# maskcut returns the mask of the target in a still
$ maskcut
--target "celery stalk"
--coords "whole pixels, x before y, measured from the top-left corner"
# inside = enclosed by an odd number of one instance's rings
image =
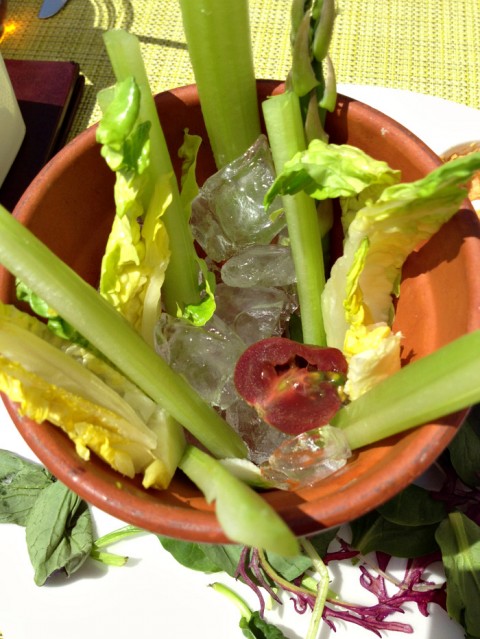
[[[285,195],[282,199],[286,217],[297,280],[297,289],[301,312],[301,318],[304,342],[320,346],[325,345],[326,341],[321,308],[321,296],[325,283],[325,276],[320,225],[315,202],[305,193],[301,192],[292,196]],[[274,96],[265,101],[262,107],[276,172],[281,172],[285,163],[293,157],[297,152],[305,149],[306,145],[298,96],[290,91]]]
[[[305,639],[316,639],[321,621],[322,621],[322,615],[328,595],[330,579],[328,569],[326,565],[315,549],[313,545],[307,538],[303,538],[301,544],[305,552],[311,558],[313,567],[319,577],[317,582],[315,602],[307,634]]]
[[[141,91],[140,119],[151,123],[150,135],[151,145],[150,156],[151,190],[159,176],[167,176],[172,196],[172,201],[162,218],[168,234],[171,254],[162,289],[162,298],[166,311],[175,316],[177,312],[177,304],[183,310],[187,304],[200,304],[199,271],[191,231],[183,211],[177,184],[170,157],[149,84],[141,53],[138,38],[122,30],[109,30],[104,35],[104,41],[117,82],[133,76]]]
[[[313,35],[312,48],[313,57],[318,61],[320,61],[327,57],[333,32],[333,28],[336,14],[335,4],[335,0],[322,0],[319,15],[317,16],[317,24]]]
[[[57,257],[39,240],[0,205],[0,262],[75,328],[140,388],[196,437],[215,455],[221,457],[246,457],[246,447],[242,440],[218,414],[204,402],[184,379],[173,371],[100,294]]]
[[[299,544],[297,539],[273,508],[254,490],[232,475],[216,460],[196,447],[188,446],[179,464],[180,469],[200,488],[209,504],[214,501],[218,520],[227,536],[233,541],[244,545],[253,546],[285,556],[295,556],[299,551]]]
[[[315,89],[320,83],[312,64],[311,57],[311,14],[309,10],[304,13],[304,15],[298,26],[292,48],[292,66],[289,81],[292,90],[301,97],[305,96]]]
[[[333,65],[328,55],[336,15],[335,0],[310,0],[306,2],[294,0],[292,4],[291,21],[292,66],[286,82],[287,89],[296,93],[301,99],[302,111],[306,126],[307,141],[317,138],[327,141],[328,137],[324,129],[326,111],[333,111],[336,103],[336,83]]]
[[[332,425],[344,429],[349,444],[352,450],[397,434],[411,428],[465,408],[480,402],[480,330],[467,334],[442,347],[433,353],[410,363],[340,410],[332,421]]]
[[[250,37],[248,0],[237,0],[230,2],[223,0],[180,0],[183,24],[191,63],[193,68],[205,124],[212,148],[217,167],[220,168],[242,155],[260,134],[260,125],[252,51]]]

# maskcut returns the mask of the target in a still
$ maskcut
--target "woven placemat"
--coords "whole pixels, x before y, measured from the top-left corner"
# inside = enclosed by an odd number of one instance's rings
[[[476,108],[480,108],[480,0],[340,0],[332,51],[340,82],[382,86],[432,95],[464,104]]]
[[[437,96],[480,109],[480,48],[477,43],[480,30],[480,0],[337,0],[338,14],[331,52],[339,82],[399,88]],[[16,59],[71,60],[78,62],[86,80],[86,88],[70,134],[73,136],[100,118],[95,98],[98,90],[112,83],[113,77],[102,41],[102,33],[109,28],[125,28],[139,37],[153,93],[192,82],[193,78],[184,39],[178,0],[72,0],[53,18],[44,21],[37,18],[41,0],[8,0],[8,20],[15,28],[5,37],[0,47],[3,57]],[[257,77],[284,79],[290,64],[289,30],[289,16],[291,0],[250,0],[253,51]]]

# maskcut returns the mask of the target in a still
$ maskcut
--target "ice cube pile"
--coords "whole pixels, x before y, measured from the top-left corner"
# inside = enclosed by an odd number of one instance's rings
[[[235,255],[241,250],[256,244],[268,245],[285,226],[284,215],[273,215],[277,209],[281,209],[281,203],[278,198],[267,211],[263,205],[263,199],[274,178],[273,162],[266,137],[262,134],[246,153],[207,179],[192,205],[191,222],[194,237],[213,261],[220,263]]]
[[[282,459],[284,455],[290,456],[289,436],[264,423],[255,410],[237,394],[233,380],[235,365],[242,352],[251,344],[267,337],[284,335],[298,306],[295,288],[295,268],[285,231],[286,225],[279,200],[275,201],[270,210],[266,211],[263,205],[264,196],[274,180],[274,168],[267,140],[263,134],[245,154],[209,178],[200,190],[192,205],[191,225],[194,237],[205,253],[210,267],[216,274],[217,282],[215,293],[216,310],[212,318],[203,326],[194,326],[186,320],[162,314],[156,329],[156,350],[179,373],[183,375],[204,399],[223,414],[228,423],[238,432],[247,444],[252,462],[270,469],[270,477],[286,489],[290,480],[297,486],[303,483],[308,484],[315,475],[311,470],[297,474],[292,464]],[[274,467],[268,462],[276,450]]]

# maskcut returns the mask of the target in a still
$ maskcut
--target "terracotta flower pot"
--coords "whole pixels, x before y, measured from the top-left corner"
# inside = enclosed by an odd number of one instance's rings
[[[460,212],[430,241],[411,256],[405,266],[395,325],[405,336],[403,353],[406,360],[418,358],[480,325],[480,235],[478,219],[467,202]],[[33,182],[14,211],[15,215],[91,284],[97,284],[100,263],[113,215],[113,177],[101,157],[95,139],[95,129],[91,128],[80,135],[55,157]],[[429,424],[356,452],[345,468],[310,488],[289,493],[275,490],[265,492],[265,496],[298,535],[303,535],[346,522],[367,512],[394,495],[424,471],[450,442],[462,420],[464,414],[454,414],[434,424]],[[97,459],[85,462],[78,458],[72,445],[60,430],[47,423],[39,425],[18,416],[14,405],[7,401],[7,407],[17,427],[31,448],[53,474],[91,503],[121,519],[152,531],[183,539],[210,542],[226,542],[213,510],[196,488],[179,473],[167,491],[144,490],[139,482],[122,478]],[[438,158],[410,132],[384,115],[359,102],[340,96],[336,110],[328,119],[327,127],[333,142],[353,144],[402,171],[404,181],[410,181],[426,174],[439,164]],[[214,166],[203,123],[195,87],[191,86],[160,94],[156,99],[160,117],[174,161],[186,127],[204,139],[198,163],[200,181],[213,172]],[[14,301],[14,281],[3,269],[0,273],[0,294],[4,301]],[[278,82],[258,81],[259,98],[282,89]]]

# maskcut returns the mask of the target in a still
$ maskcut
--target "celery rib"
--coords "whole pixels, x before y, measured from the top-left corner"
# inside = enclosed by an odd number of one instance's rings
[[[88,284],[0,205],[0,262],[13,274],[28,285],[32,290],[86,338],[129,378],[197,438],[217,457],[246,457],[246,447],[243,441],[231,428],[192,388],[184,378],[174,372],[168,365],[97,291]]]
[[[326,340],[321,307],[321,295],[325,285],[325,275],[320,226],[315,202],[305,193],[301,192],[291,196],[284,196],[282,200],[284,207],[297,279],[297,289],[300,307],[304,343],[322,346],[326,344]],[[299,151],[304,150],[306,145],[298,97],[292,92],[288,91],[283,94],[273,96],[263,103],[263,111],[274,162],[277,173],[281,172],[285,163]]]
[[[351,450],[359,448],[452,413],[480,402],[480,329],[462,336],[421,359],[412,362],[381,382],[365,394],[340,410],[332,421],[332,425],[344,429]]]
[[[299,551],[298,540],[281,517],[261,495],[231,474],[218,461],[194,446],[188,446],[179,464],[179,468],[193,481],[202,492],[209,503],[215,502],[216,516],[223,530],[231,541],[245,545],[257,547],[286,556],[295,556]]]
[[[237,0],[230,2],[223,0],[180,0],[183,24],[191,63],[193,68],[204,120],[216,163],[219,169],[243,154],[253,143],[260,134],[260,122],[250,36],[248,0]]]
[[[190,304],[199,304],[201,300],[199,288],[199,274],[192,234],[188,222],[185,218],[179,193],[178,186],[163,132],[149,84],[141,53],[138,38],[122,30],[109,30],[104,35],[104,41],[117,82],[132,76],[141,90],[140,119],[151,123],[150,134],[151,147],[149,170],[152,176],[151,185],[153,191],[147,194],[147,198],[152,196],[155,182],[163,175],[168,180],[172,201],[162,218],[169,238],[170,258],[162,288],[162,299],[166,311],[175,316],[179,305],[181,309]]]

